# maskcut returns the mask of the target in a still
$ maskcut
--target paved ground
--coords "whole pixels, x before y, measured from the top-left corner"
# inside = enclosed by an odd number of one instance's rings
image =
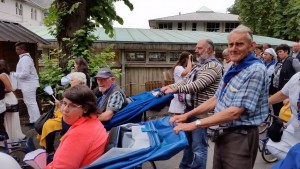
[[[164,161],[159,161],[155,162],[157,169],[173,169],[178,168],[180,162],[182,157],[182,152],[179,153],[171,158],[171,159]],[[263,160],[260,153],[258,153],[256,161],[254,168],[255,169],[270,169],[270,167],[274,164],[269,164],[264,161]],[[210,143],[208,158],[207,165],[207,169],[211,169],[212,167],[213,152],[214,144],[212,143]]]

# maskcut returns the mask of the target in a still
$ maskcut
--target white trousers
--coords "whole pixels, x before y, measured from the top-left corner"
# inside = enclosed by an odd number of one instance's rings
[[[291,147],[292,147],[296,144],[300,142],[300,130],[297,130],[293,132],[291,132],[286,129],[286,130],[283,131],[283,134],[280,142],[273,142],[270,138],[267,143],[267,148],[270,152],[270,153],[276,157],[280,160],[284,159],[286,156]],[[292,127],[289,124],[288,128]]]
[[[40,117],[40,113],[38,105],[36,99],[36,92],[37,88],[26,88],[21,90],[23,95],[23,98],[24,102],[26,105],[29,116],[29,122],[32,123],[33,123]]]

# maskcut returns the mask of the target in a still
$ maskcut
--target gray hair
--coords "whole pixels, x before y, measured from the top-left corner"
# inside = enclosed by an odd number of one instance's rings
[[[225,55],[229,55],[229,53],[228,48],[227,48],[223,50],[222,55],[224,56]]]
[[[212,40],[210,39],[206,39],[206,42],[209,47],[211,47],[212,51],[214,51],[214,44]]]
[[[70,75],[71,79],[72,77],[76,79],[79,83],[80,84],[86,85],[86,80],[87,82],[86,77],[86,75],[84,73],[80,72],[72,72]]]
[[[227,38],[229,39],[229,37],[230,37],[232,33],[247,33],[248,39],[251,41],[253,41],[253,34],[251,29],[243,25],[239,25],[238,27],[234,29],[229,33]]]

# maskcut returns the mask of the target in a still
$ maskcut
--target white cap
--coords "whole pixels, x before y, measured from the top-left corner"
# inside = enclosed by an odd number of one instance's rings
[[[272,48],[268,48],[263,52],[266,52],[270,54],[275,57],[277,57],[277,55],[274,49]]]
[[[71,79],[70,74],[66,75],[68,76],[62,77],[61,81],[61,85],[63,85],[64,86],[69,84]]]

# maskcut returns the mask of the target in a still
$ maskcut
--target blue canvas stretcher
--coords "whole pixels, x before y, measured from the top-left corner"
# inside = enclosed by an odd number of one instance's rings
[[[276,163],[271,169],[300,169],[300,143],[298,143],[292,147],[288,152],[286,158]]]
[[[139,165],[147,161],[151,161],[166,160],[170,158],[175,155],[187,146],[188,146],[188,142],[186,138],[185,133],[181,131],[178,135],[174,133],[173,128],[169,122],[170,116],[155,120],[139,123],[130,123],[126,124],[113,128],[110,132],[110,139],[109,143],[110,149],[96,161],[83,169],[129,169]]]
[[[110,121],[101,123],[104,125],[104,126],[108,131],[113,127],[121,125],[127,123],[136,123],[141,121],[142,116],[143,112],[145,112],[150,109],[153,110],[159,110],[163,108],[170,103],[170,102],[173,98],[173,94],[162,95],[158,93],[160,89],[156,89],[151,91],[138,94],[131,97],[130,98],[132,102],[116,113],[114,115]],[[159,95],[152,94],[155,93]]]

